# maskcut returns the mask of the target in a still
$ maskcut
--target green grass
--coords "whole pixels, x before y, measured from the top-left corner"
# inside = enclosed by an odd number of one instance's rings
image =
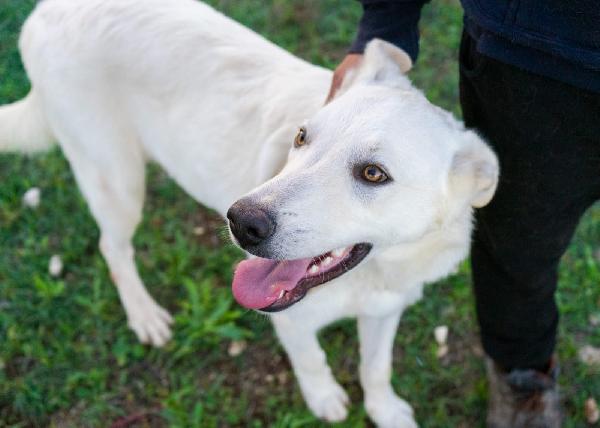
[[[162,172],[152,167],[148,175],[148,195],[143,222],[135,238],[138,266],[151,293],[176,316],[175,337],[165,349],[157,350],[140,345],[129,330],[116,293],[97,248],[98,232],[62,155],[57,151],[31,158],[13,155],[0,155],[0,426],[54,426],[58,427],[157,426],[190,427],[234,426],[321,427],[305,407],[285,356],[265,318],[236,306],[230,294],[231,267],[242,255],[222,239],[222,223],[213,214],[199,207]],[[481,427],[485,411],[486,389],[477,336],[467,263],[457,275],[426,288],[425,298],[406,313],[398,333],[393,381],[396,389],[412,403],[423,427]],[[600,397],[600,370],[579,364],[575,352],[584,343],[600,345],[600,329],[589,326],[588,316],[600,314],[600,273],[598,249],[600,240],[600,209],[589,210],[562,264],[558,299],[562,312],[559,353],[563,362],[562,381],[569,427],[584,426],[583,403],[588,396]],[[346,0],[301,1],[213,0],[216,7],[309,61],[333,67],[349,45],[361,11],[357,3]],[[461,26],[461,11],[456,1],[438,0],[426,7],[422,21],[421,57],[412,77],[434,102],[458,114],[456,57]],[[31,0],[3,0],[0,4],[0,103],[15,101],[27,93],[28,85],[16,48],[19,27],[35,3]],[[341,322],[323,332],[322,341],[336,375],[349,392],[353,403],[348,421],[340,426],[355,427],[368,426],[357,378],[358,353],[355,326],[350,322]],[[449,356],[441,360],[436,359],[432,331],[439,323],[451,326]],[[22,207],[22,194],[33,185],[42,188],[42,203],[36,211]],[[47,272],[48,259],[54,253],[62,255],[66,269],[59,280],[51,278]],[[227,348],[233,339],[246,339],[249,347],[237,358],[228,357]],[[197,237],[192,231],[201,225],[207,232]]]

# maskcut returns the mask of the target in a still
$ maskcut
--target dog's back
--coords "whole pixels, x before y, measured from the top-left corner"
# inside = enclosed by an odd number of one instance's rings
[[[271,176],[281,167],[297,126],[321,106],[331,72],[302,61],[204,4],[188,0],[88,0],[77,2],[66,0],[46,0],[37,7],[24,26],[20,43],[23,60],[32,83],[32,93],[25,105],[19,104],[19,118],[39,114],[38,127],[26,127],[29,131],[18,138],[19,125],[15,123],[16,105],[0,111],[0,129],[12,129],[11,135],[0,136],[0,149],[27,151],[46,149],[52,139],[57,139],[68,157],[86,143],[84,136],[74,136],[74,123],[84,126],[91,135],[95,126],[114,129],[113,141],[138,147],[139,155],[157,161],[194,197],[222,213],[235,198]],[[32,139],[32,129],[39,129]]]

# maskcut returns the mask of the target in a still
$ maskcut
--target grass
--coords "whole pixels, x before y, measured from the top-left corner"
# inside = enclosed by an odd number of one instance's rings
[[[135,238],[138,266],[151,293],[176,316],[175,337],[165,349],[157,350],[140,345],[129,330],[116,293],[97,248],[98,232],[62,155],[58,150],[31,158],[8,154],[0,156],[0,426],[102,427],[149,426],[195,427],[232,426],[312,427],[321,425],[305,407],[285,356],[265,318],[237,307],[230,294],[231,267],[242,255],[221,239],[222,221],[187,197],[161,170],[152,167],[148,175],[148,193],[143,222]],[[406,313],[397,336],[393,381],[397,391],[412,403],[423,427],[480,427],[485,413],[486,389],[474,315],[468,263],[456,275],[426,288],[425,298]],[[600,273],[598,249],[600,240],[600,208],[588,211],[562,263],[558,299],[562,313],[559,353],[564,366],[561,376],[569,427],[584,426],[583,403],[590,395],[600,399],[600,369],[578,363],[576,352],[585,343],[600,345],[600,329],[589,324],[589,316],[600,314]],[[361,11],[357,3],[344,0],[302,1],[212,0],[219,9],[309,61],[333,67],[342,56],[352,37]],[[461,11],[456,1],[438,0],[426,7],[422,21],[421,57],[412,77],[434,102],[458,114],[456,57],[461,27]],[[16,100],[25,95],[29,86],[16,49],[19,27],[34,5],[33,0],[3,0],[0,6],[0,104]],[[354,323],[345,320],[326,330],[321,338],[335,373],[350,394],[353,404],[346,427],[368,426],[357,377],[358,350]],[[432,331],[439,324],[450,325],[450,353],[441,360],[436,357]],[[42,188],[42,202],[38,210],[25,209],[20,201],[24,192],[33,185]],[[61,254],[66,268],[59,280],[48,275],[47,264],[52,254]],[[230,341],[245,339],[249,347],[238,357],[228,357]],[[198,227],[204,228],[204,234],[197,236]]]

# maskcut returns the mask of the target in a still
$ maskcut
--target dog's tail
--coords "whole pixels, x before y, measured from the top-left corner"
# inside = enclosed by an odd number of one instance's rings
[[[55,140],[49,128],[45,114],[39,98],[34,89],[23,99],[14,103],[0,107],[0,152],[7,152],[12,151],[26,153],[32,153],[46,150],[52,147]]]

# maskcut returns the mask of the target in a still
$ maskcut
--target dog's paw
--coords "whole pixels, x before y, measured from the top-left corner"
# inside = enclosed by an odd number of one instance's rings
[[[308,405],[311,410],[316,416],[329,422],[340,422],[347,418],[347,406],[349,402],[348,396],[341,386],[333,381],[326,386],[322,386],[319,388],[315,388],[313,392],[308,394],[304,394]]]
[[[368,400],[365,404],[368,414],[378,427],[383,428],[419,428],[415,420],[414,421],[413,411],[410,405],[404,400],[392,393],[387,394],[385,398],[376,400]]]
[[[169,326],[174,322],[170,314],[151,299],[143,304],[137,305],[134,309],[128,310],[128,325],[135,333],[141,343],[150,344],[157,347],[161,347],[167,343],[170,339],[172,334]]]

